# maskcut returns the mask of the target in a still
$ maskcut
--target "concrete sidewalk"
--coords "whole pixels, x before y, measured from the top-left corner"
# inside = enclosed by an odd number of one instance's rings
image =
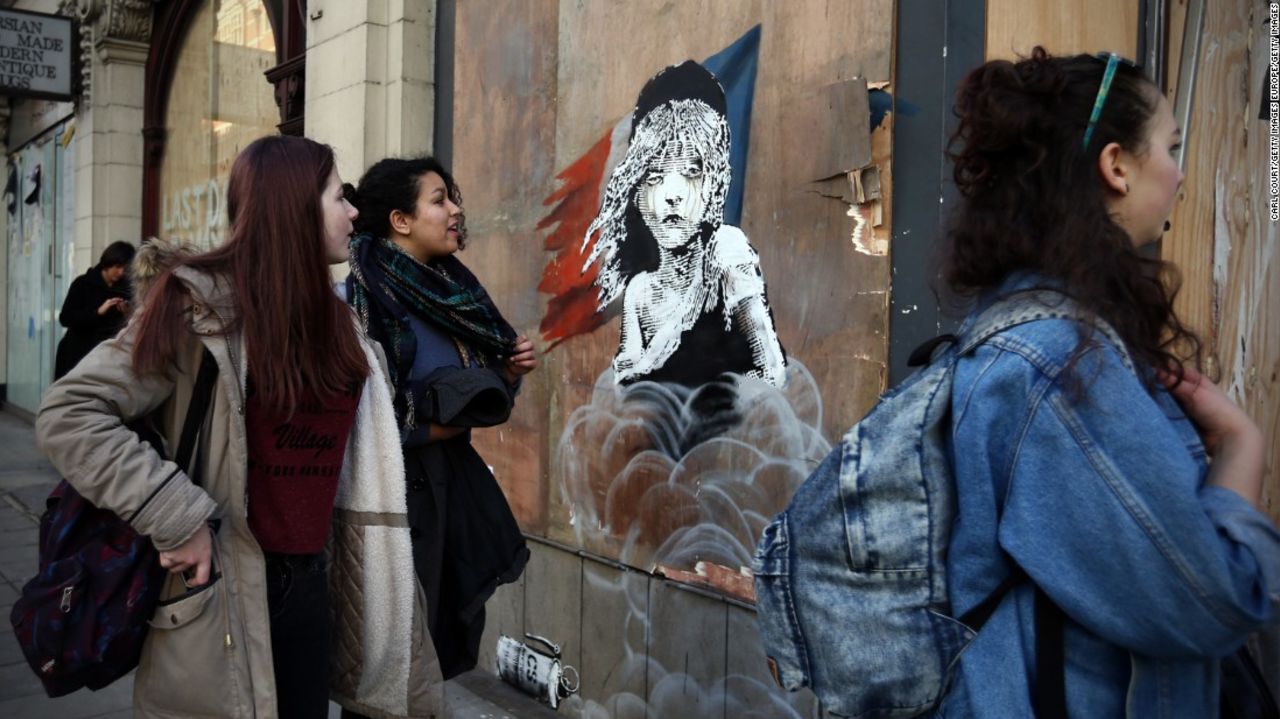
[[[7,619],[20,589],[36,571],[37,563],[38,520],[48,494],[60,478],[35,445],[33,427],[23,419],[0,410],[0,613],[5,623],[0,629],[0,716],[9,719],[39,719],[55,716],[61,719],[126,718],[131,716],[132,675],[98,692],[82,690],[58,699],[49,699],[22,654]],[[459,719],[521,719],[559,716],[553,711],[532,701],[487,672],[476,670],[446,683],[447,716]],[[329,716],[335,719],[340,715],[337,705],[331,704]]]

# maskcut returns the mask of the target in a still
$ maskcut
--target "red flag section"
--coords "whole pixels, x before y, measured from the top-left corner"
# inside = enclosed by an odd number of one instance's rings
[[[569,337],[590,332],[603,325],[609,317],[597,311],[598,291],[594,284],[599,268],[594,264],[582,271],[597,238],[593,235],[584,248],[583,238],[599,209],[601,192],[605,181],[604,173],[611,147],[611,130],[579,158],[556,176],[563,184],[542,202],[555,207],[536,225],[539,231],[554,227],[544,239],[544,250],[556,253],[544,268],[538,291],[552,296],[539,327],[543,340],[550,342],[547,352]]]

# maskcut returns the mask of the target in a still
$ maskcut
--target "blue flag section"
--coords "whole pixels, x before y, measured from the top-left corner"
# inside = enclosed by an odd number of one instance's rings
[[[731,136],[730,162],[731,166],[731,183],[725,206],[723,223],[737,227],[741,220],[755,83],[757,73],[761,26],[756,25],[723,50],[707,58],[702,65],[716,77],[725,92],[728,120]]]

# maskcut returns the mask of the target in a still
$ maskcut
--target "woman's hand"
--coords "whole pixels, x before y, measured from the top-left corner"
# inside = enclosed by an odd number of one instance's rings
[[[212,561],[212,545],[211,530],[202,525],[189,539],[174,549],[160,552],[160,565],[171,573],[182,573],[194,569],[194,579],[187,581],[184,577],[184,582],[190,587],[201,586],[208,583]]]
[[[1265,449],[1262,433],[1248,415],[1233,402],[1213,383],[1192,367],[1184,367],[1183,381],[1175,386],[1176,378],[1171,372],[1163,371],[1157,372],[1159,377],[1192,420],[1198,425],[1206,450],[1214,459],[1208,479],[1210,483],[1233,490],[1257,507],[1260,502]]]
[[[116,309],[122,312],[124,311],[126,300],[120,297],[114,297],[105,301],[97,310],[97,315],[105,315],[109,310]]]
[[[508,384],[513,385],[524,375],[536,369],[537,361],[533,343],[525,336],[521,335],[517,338],[515,346],[510,357],[508,357],[501,371],[504,378]]]

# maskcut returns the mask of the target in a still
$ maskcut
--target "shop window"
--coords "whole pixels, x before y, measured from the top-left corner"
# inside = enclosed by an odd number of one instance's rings
[[[277,63],[275,39],[260,0],[218,0],[202,3],[192,17],[184,39],[178,50],[163,126],[166,138],[159,174],[159,234],[169,239],[182,240],[203,249],[220,244],[226,231],[226,186],[231,163],[242,148],[260,136],[276,134],[280,117],[272,87],[263,74]]]

